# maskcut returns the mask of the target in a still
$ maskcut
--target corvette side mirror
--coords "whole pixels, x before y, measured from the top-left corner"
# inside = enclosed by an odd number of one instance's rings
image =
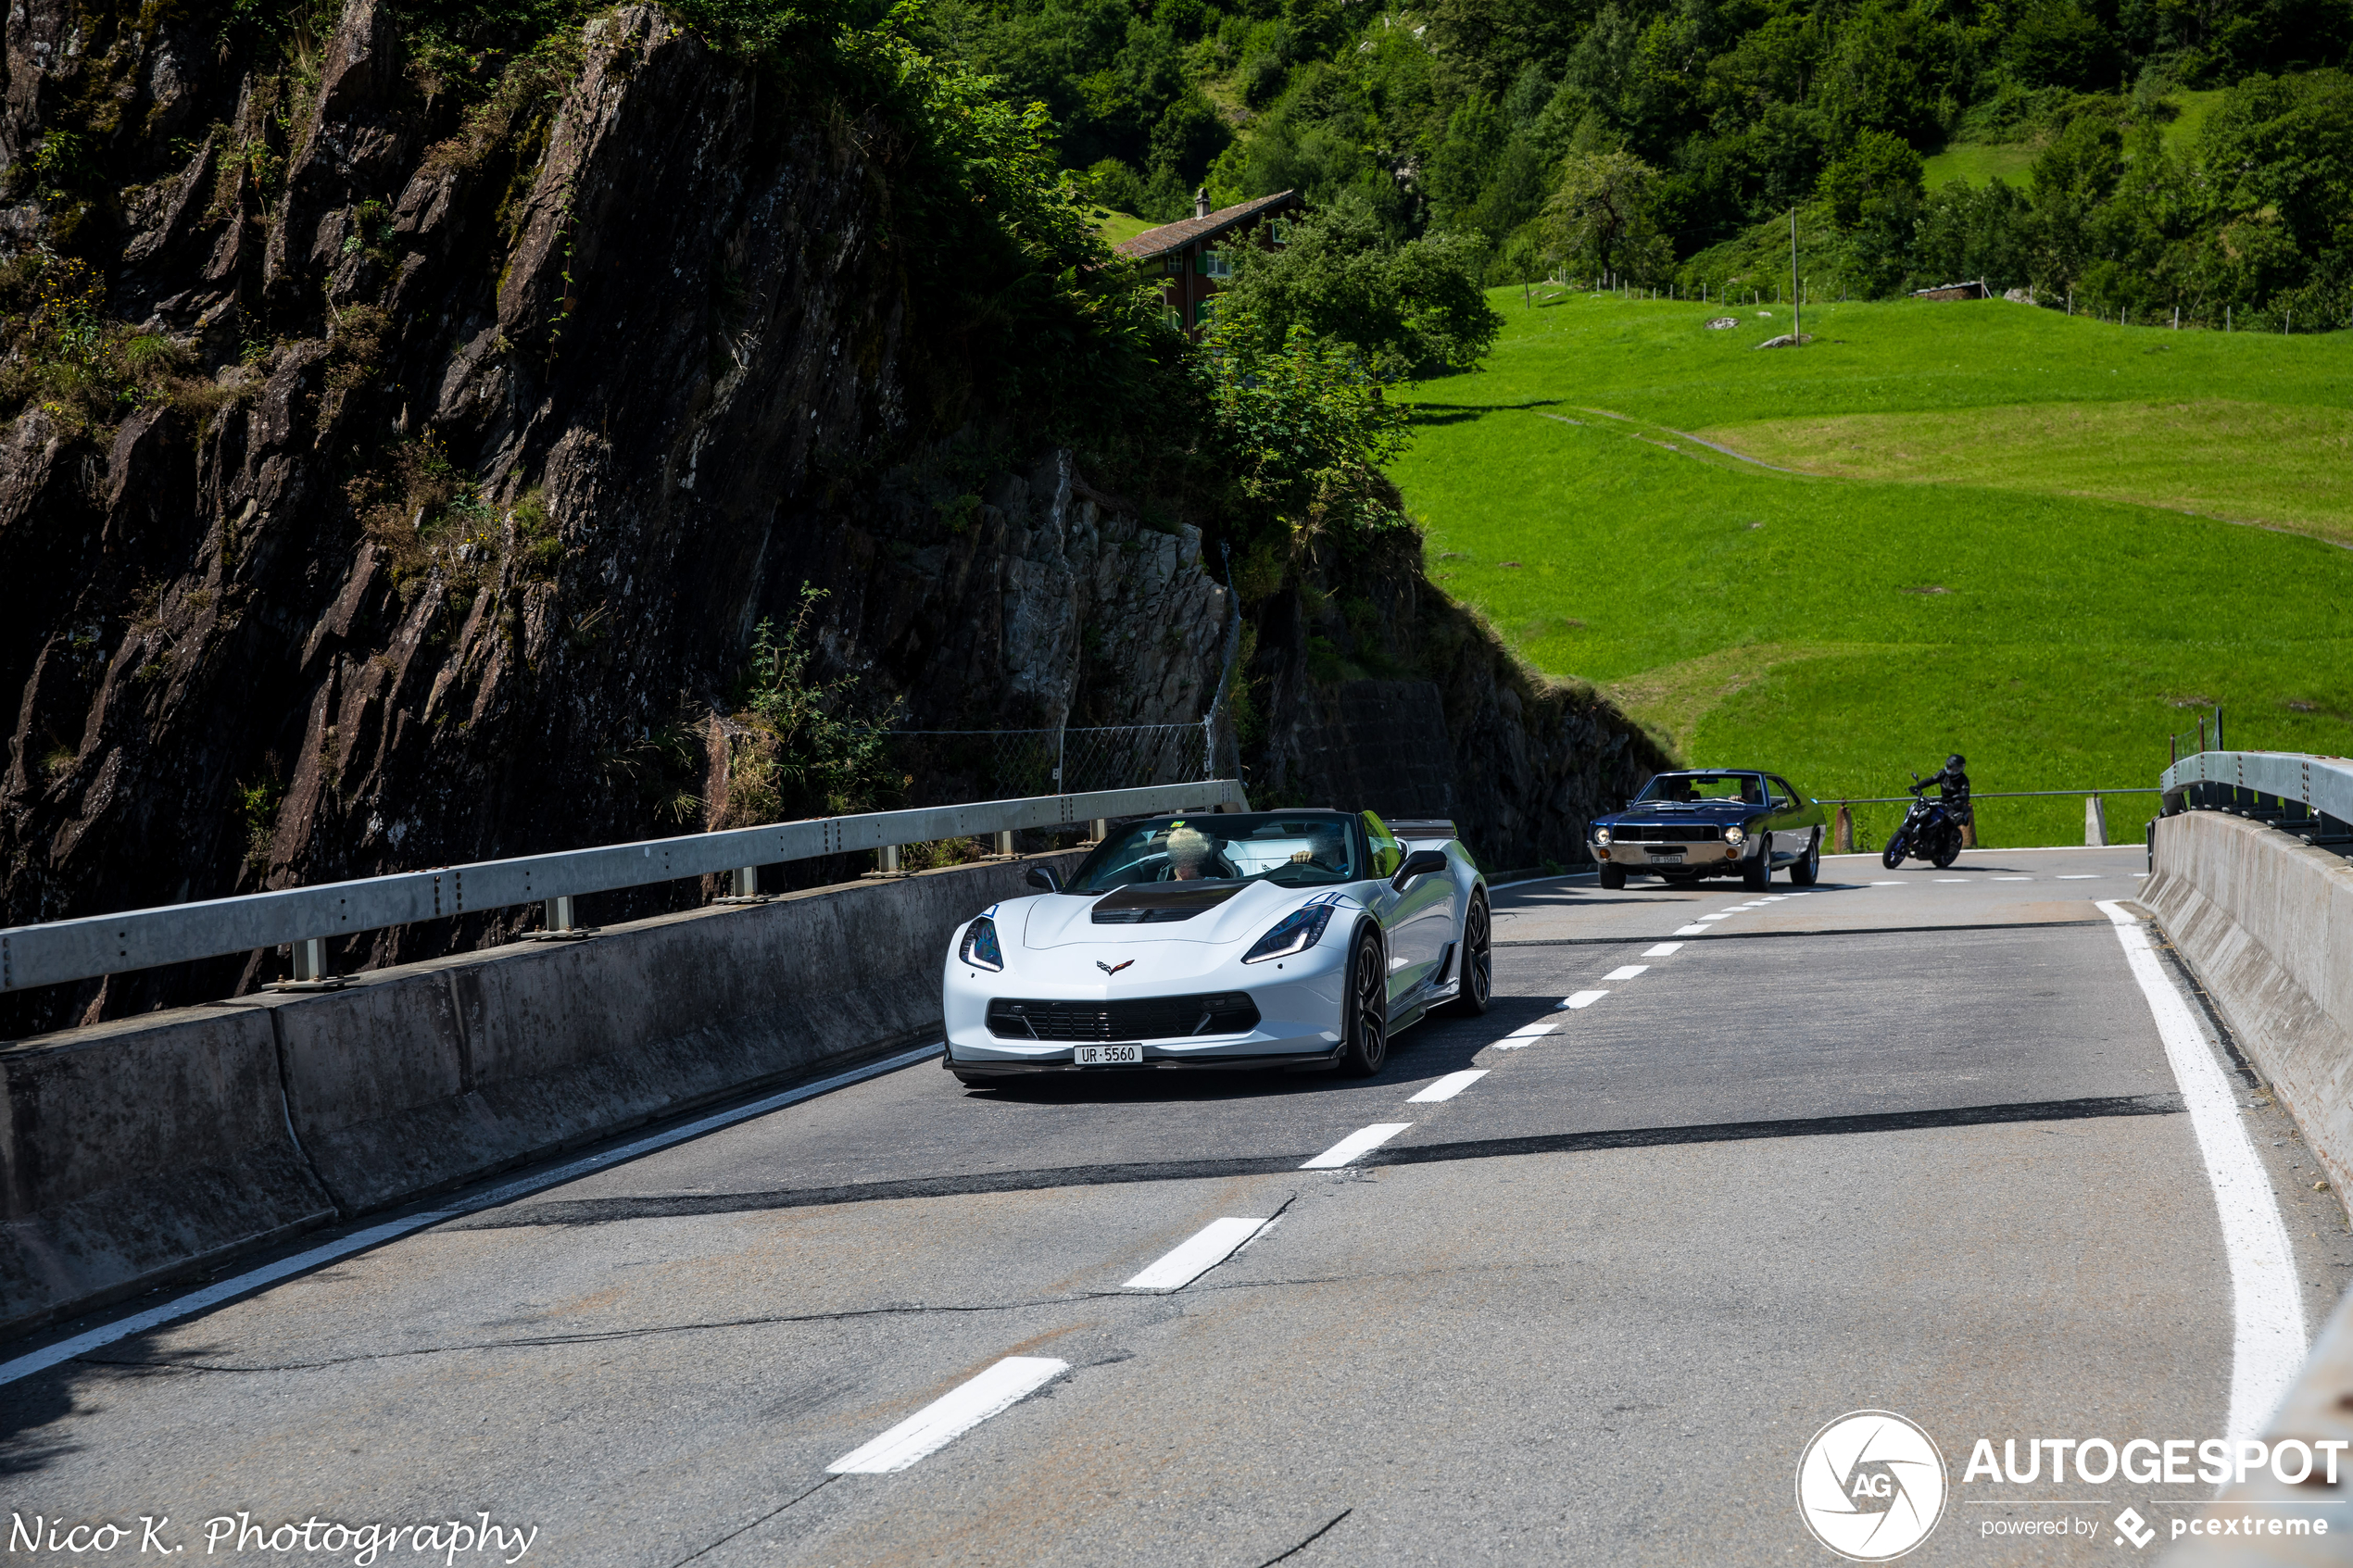
[[[1052,869],[1034,864],[1027,871],[1025,880],[1027,885],[1050,893],[1061,891],[1062,884]]]
[[[1409,853],[1391,880],[1392,890],[1402,892],[1408,884],[1420,876],[1445,871],[1450,863],[1442,851],[1423,849]]]

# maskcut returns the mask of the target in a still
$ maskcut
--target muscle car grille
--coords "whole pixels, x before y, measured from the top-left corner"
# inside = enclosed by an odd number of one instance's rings
[[[1723,834],[1720,827],[1713,825],[1655,824],[1612,826],[1612,842],[1628,843],[1690,843],[1719,841]]]
[[[1223,993],[1095,1002],[996,998],[988,1007],[987,1022],[991,1034],[999,1037],[1055,1042],[1122,1041],[1242,1033],[1257,1026],[1260,1013],[1247,993]]]

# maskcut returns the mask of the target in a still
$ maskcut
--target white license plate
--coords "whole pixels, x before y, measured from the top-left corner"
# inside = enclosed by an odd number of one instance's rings
[[[1654,848],[1649,851],[1649,858],[1653,859],[1681,860],[1687,852],[1681,847],[1675,848]]]
[[[1075,1048],[1075,1063],[1079,1066],[1139,1065],[1143,1060],[1141,1044],[1114,1044],[1111,1045],[1079,1046]]]

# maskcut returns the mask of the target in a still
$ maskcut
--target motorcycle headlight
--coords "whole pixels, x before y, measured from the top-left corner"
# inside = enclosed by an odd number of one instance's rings
[[[1724,838],[1726,843],[1736,847],[1745,842],[1747,834],[1742,826],[1735,824],[1727,827],[1724,832]]]
[[[1606,846],[1612,843],[1612,831],[1606,826],[1600,826],[1593,830],[1592,840],[1596,845]]]
[[[1255,963],[1295,955],[1315,946],[1329,922],[1333,909],[1331,905],[1319,905],[1295,910],[1268,931],[1243,957],[1243,963]]]
[[[1000,972],[1004,967],[997,932],[992,920],[986,915],[973,921],[964,932],[959,949],[960,960],[976,968]]]

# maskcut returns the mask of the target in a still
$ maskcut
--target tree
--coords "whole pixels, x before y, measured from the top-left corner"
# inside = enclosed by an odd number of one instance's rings
[[[1552,256],[1574,270],[1646,277],[1665,265],[1669,256],[1663,238],[1655,232],[1653,210],[1659,177],[1656,169],[1626,152],[1609,151],[1569,156],[1563,163],[1542,214]]]
[[[1219,296],[1217,314],[1230,341],[1263,354],[1277,353],[1297,328],[1315,345],[1344,345],[1362,372],[1381,383],[1445,369],[1468,369],[1491,345],[1503,322],[1478,287],[1478,246],[1462,236],[1441,234],[1396,245],[1369,203],[1348,191],[1320,214],[1294,221],[1286,248],[1272,253],[1243,246],[1232,285]]]

